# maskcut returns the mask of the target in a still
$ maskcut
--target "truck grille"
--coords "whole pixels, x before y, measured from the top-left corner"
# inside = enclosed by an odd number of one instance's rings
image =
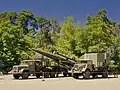
[[[13,67],[13,72],[18,72],[18,68],[17,67]]]

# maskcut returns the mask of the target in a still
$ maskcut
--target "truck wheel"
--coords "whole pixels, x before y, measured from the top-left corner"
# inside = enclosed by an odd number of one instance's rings
[[[52,73],[51,71],[50,76],[51,78],[55,78],[55,73]]]
[[[44,77],[47,78],[49,78],[49,73],[45,72],[47,73],[44,73]]]
[[[70,73],[68,73],[68,76],[71,77],[73,75]]]
[[[103,70],[103,75],[102,76],[103,78],[107,78],[108,76],[108,71],[107,70]]]
[[[39,78],[40,78],[40,74],[36,74],[36,77]]]
[[[64,77],[67,77],[67,73],[63,73]]]
[[[56,72],[55,77],[58,77],[59,75],[59,73],[57,73]]]
[[[73,78],[78,79],[79,77],[78,73],[74,73],[73,76]]]
[[[97,75],[93,74],[92,76],[93,78],[97,78]]]
[[[29,73],[27,72],[23,72],[22,75],[22,79],[28,79],[29,75]]]
[[[86,70],[83,74],[83,78],[88,79],[90,78],[90,70]]]
[[[12,76],[16,79],[19,79],[19,75],[14,75]]]

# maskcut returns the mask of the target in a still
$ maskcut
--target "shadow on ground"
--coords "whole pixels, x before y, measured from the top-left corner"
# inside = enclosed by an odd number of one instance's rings
[[[31,80],[38,79],[42,79],[40,80],[45,79],[50,79],[63,78],[67,78],[63,76],[57,76],[59,77],[50,78],[52,77],[45,78],[39,77],[41,78],[31,77],[27,79],[22,79],[21,77],[18,79],[14,79],[13,77],[13,80],[29,80],[33,79]]]
[[[4,78],[0,78],[0,80],[4,80]]]
[[[78,80],[94,80],[97,79],[95,80],[100,79],[114,79],[119,77],[110,77],[106,78],[100,77],[96,77],[98,78],[91,78],[87,79],[81,78],[75,79]]]
[[[57,76],[59,77],[51,78],[52,77],[46,78],[41,78],[43,77],[38,78],[34,77],[30,77],[27,79],[22,79],[21,77],[18,79],[12,79],[15,80],[29,80],[33,79],[31,80],[37,79],[35,80],[40,79],[42,80],[47,79],[52,79],[63,78],[67,78],[63,76]],[[105,78],[101,77],[97,77],[95,78],[91,78],[89,79],[79,78],[75,80],[89,80],[102,79],[110,79],[119,78],[117,77],[111,77]],[[75,79],[74,77],[73,79]],[[71,78],[72,78],[72,77],[71,76]]]

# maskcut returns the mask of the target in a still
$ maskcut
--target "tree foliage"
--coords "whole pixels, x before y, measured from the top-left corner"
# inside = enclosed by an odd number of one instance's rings
[[[26,59],[31,58],[28,56],[31,54],[26,52],[30,50],[27,50],[27,47],[31,47],[32,44],[31,43],[30,39],[26,39],[29,38],[23,34],[25,30],[26,29],[19,24],[20,20],[18,20],[19,14],[18,14],[14,12],[6,12],[1,14],[0,15],[0,37],[1,35],[0,42],[0,61],[1,59],[3,63],[4,61],[5,67],[6,68],[7,68],[11,67],[16,64],[19,64],[21,59]],[[26,57],[27,56],[29,57]],[[24,57],[26,58],[23,58]]]
[[[59,35],[58,35],[60,32],[60,28],[59,24],[58,24],[56,19],[53,19],[49,20],[43,17],[37,17],[37,21],[38,29],[39,30],[37,34],[36,32],[35,44],[36,43],[35,47],[37,48],[48,49],[51,51],[54,50],[54,46],[56,45],[56,40],[58,39]]]
[[[111,50],[112,56],[111,56],[113,60],[114,60],[116,64],[119,62],[119,42],[120,38],[119,33],[119,23],[118,25],[115,21],[111,20],[107,17],[107,13],[106,10],[102,10],[98,12],[97,15],[93,16],[88,16],[87,19],[86,25],[85,29],[82,34],[77,37],[80,37],[80,39],[78,39],[77,44],[77,48],[78,50],[83,52],[84,53],[94,52],[101,53],[107,52],[108,49]]]
[[[31,11],[27,10],[22,11],[18,13],[14,12],[5,12],[0,14],[0,62],[3,62],[5,65],[4,69],[11,67],[14,65],[19,64],[21,60],[26,59],[32,59],[35,53],[34,53],[27,48],[33,48],[46,50],[50,52],[52,52],[55,50],[59,51],[61,53],[66,55],[73,56],[81,57],[84,53],[95,52],[101,53],[105,52],[109,49],[111,49],[113,54],[111,59],[113,60],[115,64],[120,66],[120,58],[119,60],[120,54],[120,48],[119,44],[120,40],[120,34],[119,36],[120,30],[120,25],[116,22],[108,18],[106,10],[101,10],[94,16],[88,16],[87,19],[86,26],[83,28],[80,22],[76,22],[78,23],[76,25],[74,19],[72,16],[67,17],[62,24],[58,23],[57,19],[53,18],[54,19],[48,19],[44,17],[40,16],[36,17],[35,16]]]
[[[76,48],[78,35],[81,34],[82,30],[82,27],[80,23],[79,22],[76,26],[74,23],[74,21],[73,17],[69,16],[64,22],[61,26],[61,33],[59,39],[57,40],[56,49],[60,52],[67,55],[72,56],[70,55],[77,56],[81,56],[81,52],[79,52]]]
[[[81,41],[77,43],[81,46],[79,47],[81,47],[85,49],[85,52],[105,52],[106,50],[106,48],[110,48],[114,46],[116,42],[117,36],[116,38],[117,34],[118,33],[116,33],[118,29],[117,27],[116,29],[117,25],[115,22],[114,22],[108,19],[107,14],[106,16],[106,12],[105,10],[101,10],[101,12],[100,10],[96,16],[89,16],[87,19],[86,27],[84,33],[85,34],[80,37],[84,36],[83,37],[83,40],[79,40]],[[84,42],[85,40],[85,43],[80,42],[82,41]],[[85,44],[86,42],[86,46]]]

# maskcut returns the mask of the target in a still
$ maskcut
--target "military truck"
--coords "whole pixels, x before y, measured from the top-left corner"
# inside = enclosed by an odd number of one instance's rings
[[[107,78],[108,76],[108,66],[106,61],[107,61],[104,53],[88,53],[90,54],[85,54],[84,57],[84,59],[78,61],[80,62],[78,62],[73,66],[72,70],[72,74],[73,78],[77,78],[76,79],[80,77],[78,76],[84,76],[82,77],[86,79],[90,78],[91,75],[93,78],[94,78],[98,76],[98,75],[102,75],[102,77]]]
[[[41,69],[42,71],[41,67],[42,65],[41,60],[23,60],[20,65],[14,65],[12,71],[13,76],[15,79],[19,79],[19,77],[22,77],[23,79],[27,79],[31,74],[36,75],[37,78],[39,78],[42,73]]]
[[[66,58],[61,57],[54,54],[49,53],[38,50],[33,50],[36,52],[40,54],[41,55],[43,56],[41,57],[35,58],[35,60],[23,60],[20,65],[17,65],[13,66],[13,76],[15,79],[19,79],[19,77],[23,77],[21,78],[26,79],[31,75],[33,75],[37,77],[38,79],[41,75],[42,77],[44,72],[44,77],[46,78],[50,77],[54,78],[52,77],[56,77],[60,74],[64,74],[62,75],[66,77],[68,74],[68,70],[70,67],[71,65],[72,67],[75,62],[74,61],[66,60]],[[55,62],[59,64],[58,65],[54,65],[56,66],[49,64],[47,63],[49,63],[49,59],[51,59]]]
[[[13,77],[16,79],[20,79],[18,78],[22,77],[22,79],[26,79],[30,76],[33,75],[31,76],[36,76],[36,78],[39,78],[40,76],[44,76],[45,78],[52,77],[50,78],[57,77],[60,72],[64,71],[64,68],[63,68],[59,66],[59,68],[56,66],[49,66],[44,60],[44,64],[43,66],[43,61],[39,60],[23,60],[21,64],[19,65],[14,65],[12,71]]]

